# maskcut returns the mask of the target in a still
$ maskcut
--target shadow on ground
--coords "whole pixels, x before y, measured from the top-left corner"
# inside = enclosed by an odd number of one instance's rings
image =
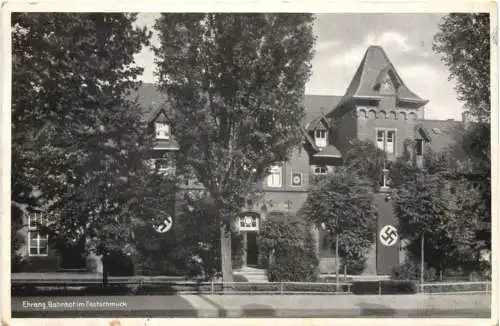
[[[248,304],[250,305],[246,305],[242,306],[242,313],[241,317],[259,318],[268,317],[276,317],[276,312],[271,306],[258,304]]]
[[[392,317],[396,315],[396,310],[384,305],[367,303],[359,303],[360,311],[360,316],[365,316],[388,317]]]

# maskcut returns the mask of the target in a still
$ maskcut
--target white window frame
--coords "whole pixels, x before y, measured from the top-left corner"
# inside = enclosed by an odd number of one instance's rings
[[[246,215],[242,216],[239,216],[238,221],[238,230],[241,231],[259,231],[259,226],[260,218],[256,216],[250,215]],[[251,221],[249,226],[247,222],[246,224],[246,219],[252,220]]]
[[[386,134],[384,129],[376,129],[376,140],[377,148],[381,149],[381,150],[385,151],[385,144]]]
[[[43,224],[43,217],[42,213],[36,212],[33,213],[33,217],[30,213],[28,216],[28,256],[48,256],[49,247],[48,240],[48,235],[41,235],[38,229],[38,225],[36,223]],[[32,244],[35,240],[35,244],[34,248],[36,248],[36,253],[32,253],[31,248],[32,250]],[[45,247],[40,246],[42,241],[45,241]],[[43,247],[45,249],[45,253],[41,253]],[[32,234],[36,234],[36,235],[32,240]],[[35,223],[34,225],[31,224]]]
[[[327,166],[322,165],[318,165],[314,167],[314,175],[326,175],[328,174],[328,170]],[[323,167],[325,170],[325,172],[318,172],[318,169],[322,169]]]
[[[397,138],[397,129],[393,128],[376,128],[375,131],[375,138],[377,147],[382,150],[389,154],[397,155],[397,148],[396,144]],[[389,146],[388,143],[392,143],[392,149],[390,152],[388,149]],[[392,133],[392,141],[389,141],[390,137],[389,138],[389,133]]]
[[[156,139],[166,139],[166,140],[170,139],[171,132],[169,124],[160,122],[155,122],[154,126],[155,130]]]
[[[271,188],[279,188],[283,186],[283,165],[280,163],[276,163],[278,164],[273,164],[270,168],[269,174],[267,177],[267,186]]]
[[[325,130],[315,130],[314,133],[315,144],[319,147],[326,147],[327,143],[327,131]]]
[[[300,172],[293,172],[292,170],[291,175],[291,177],[290,182],[291,186],[295,187],[299,187],[303,186],[303,174]],[[300,183],[298,184],[294,184],[293,181],[294,175],[299,175],[300,177]]]

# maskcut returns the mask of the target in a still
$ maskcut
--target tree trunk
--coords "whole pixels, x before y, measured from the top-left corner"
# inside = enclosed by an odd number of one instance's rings
[[[104,253],[102,259],[103,277],[102,284],[103,286],[107,286],[109,282],[108,283],[109,269],[109,259],[107,259],[107,255],[105,254]]]
[[[231,249],[231,233],[226,228],[224,224],[220,228],[220,240],[221,260],[221,264],[222,278],[223,282],[233,282],[232,270]],[[223,287],[224,289],[233,287],[230,284],[224,284]]]

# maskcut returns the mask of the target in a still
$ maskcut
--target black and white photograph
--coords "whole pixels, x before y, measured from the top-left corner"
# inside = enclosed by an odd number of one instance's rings
[[[6,208],[2,208],[4,242],[9,242],[10,270],[4,257],[9,282],[11,321],[56,318],[297,318],[459,318],[493,320],[495,256],[492,247],[492,216],[497,180],[492,179],[492,148],[498,148],[498,105],[496,57],[496,8],[494,2],[471,11],[429,12],[300,12],[200,10],[180,12],[163,9],[156,12],[126,11],[17,11],[4,12],[9,57],[4,97],[9,98],[2,110],[2,132],[10,141],[1,148],[11,167],[2,171]]]

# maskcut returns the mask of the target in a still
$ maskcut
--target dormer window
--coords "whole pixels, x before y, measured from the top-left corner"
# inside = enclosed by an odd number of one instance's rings
[[[167,123],[157,122],[155,124],[155,131],[156,139],[170,139],[170,127]]]
[[[321,148],[326,147],[327,143],[327,131],[325,130],[315,130],[314,136],[316,146],[320,147]]]
[[[328,168],[325,166],[315,166],[314,171],[314,175],[326,175],[328,172]]]

